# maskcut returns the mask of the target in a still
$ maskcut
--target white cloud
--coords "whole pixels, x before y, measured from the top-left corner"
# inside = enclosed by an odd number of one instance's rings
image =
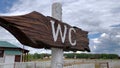
[[[100,35],[102,36],[100,37],[104,37],[109,36],[105,33],[104,33]]]
[[[94,40],[92,41],[96,47],[95,49],[93,46],[92,52],[97,53],[112,53],[119,54],[120,56],[120,37],[115,37],[119,35],[118,34],[120,35],[119,33],[120,33],[120,29],[119,32],[114,32],[114,31],[112,29],[111,31],[113,31],[113,32],[107,33],[105,33],[101,34],[101,37],[96,39],[102,43],[98,43],[95,41]],[[91,46],[93,45],[92,43]]]
[[[92,39],[94,43],[100,43],[99,39],[97,38],[93,39]]]
[[[51,11],[51,6],[52,2],[49,1],[51,0],[40,1],[42,0],[33,0],[35,1],[31,0],[18,0],[18,2],[17,0],[9,10],[8,8],[8,13],[2,14],[3,15],[22,15],[28,13],[32,11],[37,11],[43,13],[45,15],[50,15]]]
[[[120,38],[120,35],[116,35],[117,38]]]
[[[96,49],[96,47],[97,46],[93,45],[93,48]]]

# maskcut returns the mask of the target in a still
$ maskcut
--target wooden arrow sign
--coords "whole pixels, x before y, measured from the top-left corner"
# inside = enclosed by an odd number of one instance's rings
[[[90,51],[89,46],[88,48],[89,40],[87,37],[88,32],[82,30],[76,27],[73,27],[67,24],[57,20],[51,17],[45,16],[37,12],[32,12],[32,13],[20,16],[0,16],[0,26],[1,26],[6,29],[10,32],[23,44],[27,46],[30,46],[36,48],[46,48],[50,49],[52,47],[65,49],[63,50],[70,50],[74,51],[78,50],[82,51],[87,50],[85,51]]]

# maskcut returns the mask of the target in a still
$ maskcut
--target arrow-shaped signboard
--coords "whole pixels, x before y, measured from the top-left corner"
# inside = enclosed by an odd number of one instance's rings
[[[6,29],[14,35],[22,44],[36,48],[49,48],[53,47],[57,48],[61,48],[65,50],[70,50],[74,51],[78,50],[83,51],[90,51],[89,46],[88,48],[89,40],[87,37],[88,32],[82,30],[76,27],[73,27],[67,24],[57,20],[51,17],[47,17],[37,12],[32,12],[32,13],[20,16],[0,16],[0,26],[1,26]]]

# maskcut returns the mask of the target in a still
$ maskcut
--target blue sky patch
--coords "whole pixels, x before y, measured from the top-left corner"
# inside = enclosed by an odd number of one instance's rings
[[[120,24],[116,24],[118,25],[113,25],[110,27],[120,27]]]
[[[12,7],[13,3],[14,3],[18,0],[0,0],[0,13],[4,13],[8,12],[8,9]]]
[[[90,39],[96,38],[100,37],[102,33],[96,33],[94,34],[89,34],[88,37]]]

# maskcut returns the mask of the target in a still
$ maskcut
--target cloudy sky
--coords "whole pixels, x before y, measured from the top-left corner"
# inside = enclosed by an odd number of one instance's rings
[[[120,56],[120,0],[65,0],[63,1],[61,0],[63,11],[62,10],[63,16],[63,21],[73,26],[76,26],[83,29],[84,30],[89,31],[89,36],[88,34],[90,45],[89,43],[90,50],[91,48],[91,53],[110,53],[119,54]],[[0,0],[0,15],[10,15],[8,16],[15,15],[22,15],[30,12],[35,11],[39,12],[47,16],[51,16],[51,6],[53,2],[53,1],[55,2],[56,0]],[[0,41],[5,40],[3,41],[8,41],[14,44],[22,47],[22,45],[7,31],[1,27],[0,28]],[[29,48],[31,53],[38,52],[40,53],[45,52],[45,53],[49,51],[50,52],[49,50],[43,50],[45,49],[40,50],[26,47],[28,50]]]

